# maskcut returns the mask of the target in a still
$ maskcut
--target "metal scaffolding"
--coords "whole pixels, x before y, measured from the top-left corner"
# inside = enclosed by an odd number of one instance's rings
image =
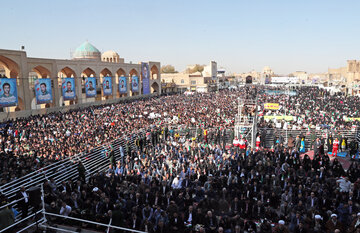
[[[248,141],[252,148],[255,148],[256,139],[257,125],[257,98],[241,98],[239,97],[237,101],[238,101],[238,112],[235,118],[235,136],[239,138],[240,138],[241,135]]]

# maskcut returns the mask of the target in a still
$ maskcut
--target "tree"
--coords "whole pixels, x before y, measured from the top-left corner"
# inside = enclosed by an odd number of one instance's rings
[[[174,66],[170,65],[164,65],[166,66],[162,66],[161,69],[161,73],[177,73],[179,72],[175,70]]]
[[[191,69],[189,68],[187,69],[187,73],[191,73],[190,74],[197,72],[203,72],[204,68],[205,65],[201,65],[197,64],[192,68]]]

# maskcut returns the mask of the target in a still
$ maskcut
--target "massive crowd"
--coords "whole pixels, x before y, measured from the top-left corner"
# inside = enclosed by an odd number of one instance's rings
[[[359,109],[360,103],[360,98],[357,96],[344,96],[343,93],[338,93],[331,95],[329,91],[315,87],[297,88],[293,92],[297,94],[293,96],[288,96],[288,90],[283,88],[281,93],[277,95],[273,94],[270,95],[265,92],[261,95],[258,96],[261,103],[279,103],[281,109],[277,110],[268,110],[264,109],[264,115],[275,115],[279,116],[286,115],[295,117],[293,121],[288,122],[285,127],[289,129],[306,129],[309,127],[320,129],[327,128],[342,130],[349,130],[353,129],[353,126],[359,126],[359,121],[348,120],[347,118],[358,118],[360,115]],[[262,126],[273,127],[277,127],[273,121],[268,124],[264,120]],[[284,129],[284,124],[281,125]]]
[[[317,150],[312,161],[307,155],[301,160],[298,147],[280,144],[271,151],[265,148],[244,150],[232,147],[225,147],[223,129],[232,127],[237,109],[237,99],[239,95],[253,96],[255,89],[250,88],[238,91],[222,91],[218,93],[199,94],[189,97],[183,95],[169,96],[90,108],[64,113],[56,113],[44,116],[37,116],[4,123],[1,142],[0,166],[2,170],[2,185],[55,160],[73,156],[80,152],[87,152],[99,145],[125,135],[136,134],[151,129],[136,141],[136,151],[123,148],[113,148],[120,151],[122,157],[117,161],[111,159],[108,170],[95,175],[86,183],[81,175],[76,183],[70,181],[57,184],[52,179],[44,183],[47,211],[107,223],[111,220],[113,225],[152,232],[345,232],[360,232],[360,217],[359,206],[360,192],[359,165],[354,161],[346,172],[337,159],[331,161],[323,150]],[[350,124],[343,122],[338,114],[356,117],[359,99],[345,96],[330,96],[327,92],[314,88],[297,89],[298,96],[261,96],[259,101],[270,102],[277,101],[293,114],[305,115],[305,123],[334,125],[332,127],[349,128]],[[170,125],[177,125],[185,128],[199,126],[213,129],[194,140],[192,135],[181,137],[175,133]],[[77,223],[53,217],[49,217],[53,223]],[[343,107],[338,104],[339,99],[348,107]],[[332,112],[335,112],[335,122],[331,121]],[[324,118],[315,112],[326,112]],[[309,101],[299,102],[303,98],[309,98]],[[314,109],[309,114],[306,109]],[[98,230],[105,230],[98,226]]]

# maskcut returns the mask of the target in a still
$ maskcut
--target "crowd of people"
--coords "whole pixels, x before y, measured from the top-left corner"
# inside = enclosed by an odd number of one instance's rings
[[[258,96],[261,103],[278,103],[281,109],[274,110],[264,109],[264,115],[274,115],[278,116],[287,115],[295,118],[285,124],[285,120],[280,127],[290,129],[305,129],[309,128],[324,129],[350,130],[359,125],[359,121],[351,119],[353,118],[359,118],[360,114],[358,106],[360,105],[360,98],[357,96],[346,96],[342,93],[336,93],[331,95],[329,91],[315,87],[302,87],[294,90],[294,95],[288,95],[286,90],[284,89],[278,94],[267,94],[264,92]],[[264,119],[261,126],[271,127],[276,128],[276,123],[271,121],[267,123]]]
[[[280,143],[271,150],[260,146],[255,150],[225,146],[223,130],[232,127],[237,110],[237,98],[242,95],[252,96],[256,92],[261,96],[261,90],[246,88],[241,91],[222,91],[218,93],[197,94],[190,97],[182,95],[168,96],[104,106],[95,106],[79,110],[20,119],[4,123],[2,127],[0,165],[2,169],[1,185],[57,160],[91,150],[97,146],[123,136],[129,144],[129,135],[141,135],[135,140],[136,149],[124,148],[112,148],[120,151],[120,157],[116,160],[111,156],[108,169],[91,177],[87,183],[81,174],[77,182],[65,181],[59,184],[50,179],[44,183],[46,208],[48,212],[106,223],[111,219],[112,225],[152,232],[360,232],[360,166],[354,161],[346,172],[337,159],[332,160],[321,150],[317,150],[312,161],[306,154],[301,160],[299,147]],[[298,89],[298,96],[266,96],[258,99],[267,102],[276,100],[294,114],[306,115],[304,121],[314,124],[331,123],[327,117],[322,118],[315,113],[325,110],[330,117],[334,109],[336,121],[332,123],[341,128],[342,123],[347,130],[349,125],[338,118],[338,114],[356,117],[356,104],[359,100],[353,97],[331,96],[325,91],[314,88]],[[185,128],[198,127],[211,130],[196,138],[188,133],[180,138],[169,125],[176,125]],[[59,224],[79,224],[68,220],[49,216],[50,221]],[[297,109],[299,98],[314,98],[316,102],[301,103],[308,107]],[[338,99],[346,103],[347,108],[339,106]],[[315,109],[307,115],[304,109]],[[100,232],[105,229],[97,225]],[[78,227],[91,227],[84,224]],[[324,104],[317,104],[318,99]]]

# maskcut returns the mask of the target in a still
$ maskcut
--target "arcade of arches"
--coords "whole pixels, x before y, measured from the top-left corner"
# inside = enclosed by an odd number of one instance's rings
[[[69,60],[29,58],[25,51],[5,50],[0,49],[0,72],[1,78],[15,78],[17,85],[18,102],[17,106],[6,107],[0,108],[0,121],[9,118],[23,117],[33,114],[44,114],[53,111],[59,111],[94,104],[114,103],[124,98],[138,97],[142,95],[142,88],[139,88],[139,92],[132,92],[131,87],[132,76],[137,76],[139,79],[139,87],[142,87],[142,78],[140,74],[141,64],[119,63],[112,63],[101,61]],[[35,85],[36,79],[47,78],[51,79],[52,95],[52,102],[45,104],[36,104]],[[150,72],[150,93],[157,95],[161,93],[160,62],[149,62]],[[75,80],[76,99],[71,101],[67,100],[63,100],[61,89],[62,83],[62,78],[71,77]],[[86,98],[85,87],[85,81],[86,77],[96,77],[96,98]],[[112,83],[112,95],[108,96],[104,96],[101,83],[106,76],[111,77]],[[119,77],[126,77],[127,81],[127,92],[119,93]]]

